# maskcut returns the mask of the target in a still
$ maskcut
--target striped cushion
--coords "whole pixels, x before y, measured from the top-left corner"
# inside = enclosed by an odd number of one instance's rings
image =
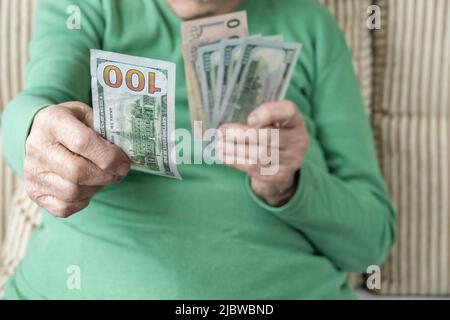
[[[2,266],[0,270],[0,299],[3,295],[3,288],[7,280],[14,272],[18,264],[24,255],[26,250],[27,244],[32,232],[37,226],[41,224],[41,216],[39,213],[39,208],[30,200],[20,185],[12,200],[11,213],[13,217],[10,221],[8,232],[6,234],[1,252]]]
[[[2,288],[6,278],[12,273],[24,253],[26,245],[32,230],[39,221],[40,217],[37,206],[27,197],[21,187],[21,183],[12,173],[1,156],[1,148],[2,144],[0,135],[0,242],[2,246],[0,252],[0,298],[2,294]],[[0,110],[22,89],[24,71],[27,60],[27,48],[33,23],[33,12],[38,0],[0,0]]]
[[[389,6],[385,13],[385,23],[381,31],[375,33],[376,62],[374,91],[375,103],[373,108],[375,132],[379,140],[379,146],[382,169],[398,213],[398,242],[383,269],[382,292],[392,294],[413,294],[446,295],[450,294],[449,263],[449,181],[449,140],[450,130],[449,122],[450,30],[450,0],[397,0],[383,2],[382,6]]]
[[[22,0],[18,1],[4,0],[0,0],[0,103],[0,110],[22,89],[24,71],[27,60],[27,46],[31,34],[34,15],[32,13],[36,4],[37,0]],[[2,143],[0,135],[0,245],[5,235],[6,228],[10,216],[13,194],[20,183],[10,170],[1,156],[1,149]]]

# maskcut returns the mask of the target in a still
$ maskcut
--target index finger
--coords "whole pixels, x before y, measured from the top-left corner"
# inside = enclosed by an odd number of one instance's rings
[[[78,155],[89,160],[102,170],[118,175],[121,175],[129,169],[130,161],[127,155],[118,147],[103,138],[90,128],[73,116],[67,115],[56,119],[60,121],[59,125],[53,127],[53,134],[57,140],[69,150]]]
[[[248,118],[248,124],[252,126],[260,128],[265,127],[272,126],[277,127],[290,128],[298,126],[302,124],[302,120],[296,105],[290,101],[282,100],[283,101],[270,102],[262,105],[251,112]]]

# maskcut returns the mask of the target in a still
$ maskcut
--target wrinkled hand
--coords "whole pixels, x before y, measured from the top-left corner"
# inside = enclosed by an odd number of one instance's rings
[[[130,168],[130,160],[123,151],[97,134],[92,127],[93,123],[92,108],[80,102],[68,102],[58,105],[50,106],[38,112],[35,116],[31,130],[26,142],[26,154],[24,168],[26,190],[31,199],[49,212],[59,217],[67,217],[87,207],[91,198],[105,186],[121,180],[128,172]]]
[[[219,129],[223,138],[217,143],[217,152],[222,162],[250,174],[251,179],[251,186],[255,194],[263,198],[269,205],[280,206],[288,202],[296,191],[298,182],[298,173],[303,163],[308,147],[308,136],[305,123],[295,104],[289,101],[278,101],[265,104],[256,109],[249,115],[247,124],[239,124],[229,123],[222,125]],[[258,139],[256,143],[247,139],[239,141],[229,138],[236,130],[244,132],[245,136],[251,136],[250,131],[256,131],[258,138],[262,130],[266,131],[268,139]],[[273,163],[266,163],[261,156],[261,152],[268,154],[278,154],[277,170],[268,174],[263,174],[262,169],[275,164]],[[279,138],[274,140],[270,130],[278,130]],[[241,159],[244,154],[246,159]]]

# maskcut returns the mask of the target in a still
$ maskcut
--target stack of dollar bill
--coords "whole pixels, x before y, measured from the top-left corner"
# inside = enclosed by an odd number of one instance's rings
[[[285,95],[298,59],[301,46],[295,43],[285,43],[282,36],[267,36],[255,35],[248,38],[246,12],[240,12],[229,14],[185,22],[182,26],[183,45],[191,115],[193,121],[201,121],[203,129],[214,128],[225,122],[246,122],[248,115],[257,107],[264,103],[283,99]]]

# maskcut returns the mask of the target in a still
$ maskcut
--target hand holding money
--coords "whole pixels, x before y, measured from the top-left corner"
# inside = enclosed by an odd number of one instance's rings
[[[48,107],[38,112],[34,119],[31,130],[26,142],[26,153],[24,165],[25,188],[30,198],[40,206],[58,217],[67,217],[87,206],[92,196],[111,183],[119,181],[127,174],[130,168],[130,160],[118,147],[100,137],[93,129],[92,108],[80,102],[68,102],[62,104]]]
[[[175,100],[175,64],[169,62],[126,55],[97,50],[91,50],[91,59],[92,98],[94,113],[94,126],[96,130],[102,137],[120,147],[131,159],[133,169],[158,175],[180,179],[173,153],[174,146],[175,114],[174,108]]]
[[[223,162],[235,168],[245,172],[251,177],[251,186],[254,192],[272,206],[280,206],[286,203],[297,190],[298,180],[297,174],[302,166],[308,147],[309,140],[306,125],[295,104],[289,101],[277,101],[264,104],[250,113],[246,124],[234,123],[223,124],[219,129],[223,135],[232,134],[234,130],[242,132],[251,131],[269,131],[274,129],[278,130],[277,139],[265,142],[263,147],[278,152],[278,162],[275,167],[273,163],[269,164],[273,168],[277,168],[270,174],[261,174],[261,168],[268,165],[261,162],[261,158],[252,149],[261,150],[259,145],[249,145],[248,140],[241,140],[236,146],[236,141],[232,141],[233,145],[225,139],[218,142],[217,147],[217,153]],[[241,154],[245,155],[245,159],[236,158]],[[272,137],[271,133],[265,136]]]
[[[219,128],[222,138],[216,141],[216,154],[222,162],[249,174],[253,191],[270,205],[280,206],[287,202],[297,189],[297,174],[302,164],[308,145],[308,136],[305,124],[295,104],[284,99],[299,56],[301,44],[285,43],[282,36],[265,36],[257,35],[248,37],[246,16],[244,11],[227,15],[190,21],[182,25],[185,64],[187,81],[189,85],[189,102],[194,121],[201,121],[204,129]],[[254,132],[256,137],[265,136],[271,138],[270,130],[277,130],[277,140],[250,142],[246,139],[229,139],[236,136],[251,137]],[[262,163],[259,150],[270,148],[269,153],[277,152],[278,164]],[[236,29],[240,31],[231,37],[224,36],[231,21],[235,21]],[[268,174],[268,166],[277,170]],[[215,33],[210,32],[215,27]]]

